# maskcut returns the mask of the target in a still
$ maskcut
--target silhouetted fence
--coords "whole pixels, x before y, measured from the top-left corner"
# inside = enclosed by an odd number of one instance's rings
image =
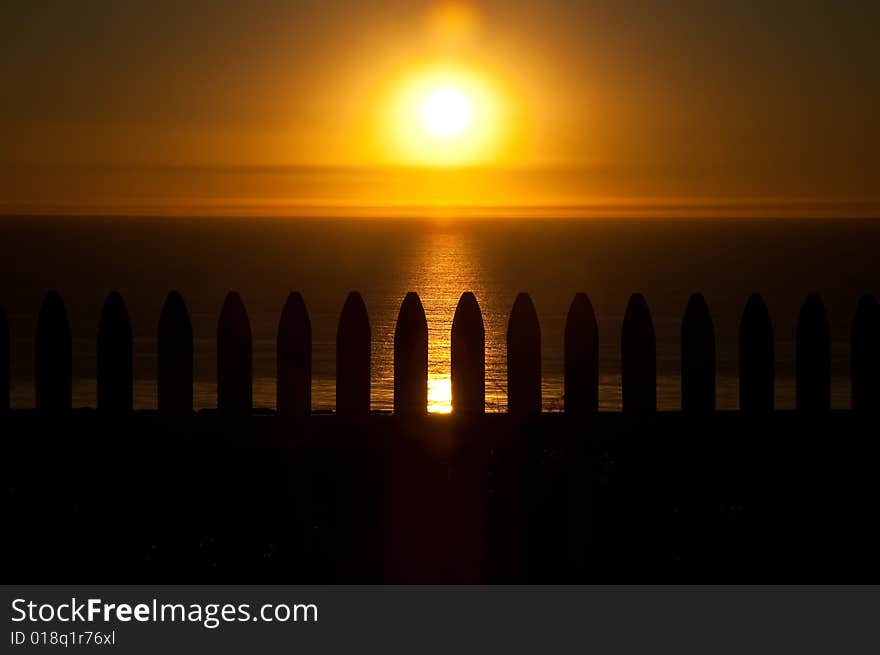
[[[217,409],[226,416],[248,416],[253,410],[253,359],[250,323],[242,298],[234,291],[227,295],[217,323]],[[43,301],[36,328],[35,359],[36,409],[48,414],[72,409],[72,357],[71,332],[66,309],[60,295],[52,290]],[[158,412],[182,415],[193,411],[193,332],[186,305],[178,291],[167,296],[158,325],[157,369]],[[301,294],[293,292],[284,305],[277,333],[277,414],[287,417],[305,417],[311,412],[312,338],[309,314]],[[123,298],[113,291],[104,302],[97,333],[97,409],[109,413],[130,413],[133,401],[132,328]],[[530,295],[520,292],[514,303],[507,326],[507,402],[509,414],[523,418],[541,413],[541,329]],[[353,291],[346,300],[338,324],[336,346],[337,412],[341,415],[367,415],[370,411],[371,329],[366,307],[361,295]],[[621,330],[622,412],[638,415],[657,411],[656,337],[647,301],[640,293],[630,297]],[[589,297],[579,292],[569,308],[564,335],[564,412],[578,416],[598,412],[598,325]],[[405,416],[427,413],[428,325],[418,293],[408,292],[401,305],[394,334],[394,412]],[[739,393],[741,410],[754,415],[774,409],[774,335],[769,312],[760,294],[748,298],[739,326]],[[715,410],[716,350],[714,326],[706,300],[698,292],[689,298],[681,326],[681,405],[685,413],[707,413]],[[485,412],[485,329],[478,300],[466,291],[457,306],[451,329],[451,376],[452,410],[459,415]],[[796,334],[796,409],[803,413],[830,410],[830,331],[825,308],[818,295],[810,294],[801,309]],[[880,408],[880,304],[868,293],[859,302],[852,324],[851,345],[852,407],[859,412]],[[0,411],[10,406],[10,336],[6,316],[0,305]]]
[[[748,298],[739,326],[740,413],[716,412],[716,336],[709,305],[699,293],[690,297],[681,322],[681,412],[657,412],[656,338],[649,305],[641,294],[631,296],[621,327],[622,414],[599,412],[599,335],[597,318],[588,296],[578,293],[571,303],[564,329],[564,413],[541,414],[541,328],[529,294],[517,295],[507,325],[508,415],[485,416],[486,338],[482,311],[473,293],[462,294],[451,325],[451,385],[453,412],[464,420],[411,421],[427,412],[428,324],[419,295],[409,292],[401,304],[394,337],[394,411],[405,418],[370,415],[371,328],[366,304],[358,293],[350,293],[341,311],[336,337],[337,418],[300,420],[311,412],[312,332],[305,300],[293,292],[284,304],[277,330],[277,413],[271,420],[246,420],[253,410],[253,341],[246,307],[237,292],[227,294],[217,324],[217,412],[193,413],[193,329],[184,299],[172,290],[158,321],[157,368],[158,412],[132,412],[132,325],[121,295],[108,295],[96,329],[97,411],[72,412],[72,341],[67,309],[56,291],[46,295],[36,324],[36,411],[10,411],[10,339],[8,319],[0,306],[0,396],[5,524],[16,527],[0,549],[10,571],[48,581],[99,573],[145,580],[308,582],[704,582],[707,574],[724,581],[798,581],[808,574],[822,581],[871,581],[880,542],[874,529],[880,485],[874,472],[880,451],[873,412],[880,408],[880,306],[870,294],[860,300],[851,326],[852,412],[829,413],[830,330],[823,302],[813,294],[803,304],[796,330],[797,412],[774,412],[774,334],[767,306],[758,294]]]

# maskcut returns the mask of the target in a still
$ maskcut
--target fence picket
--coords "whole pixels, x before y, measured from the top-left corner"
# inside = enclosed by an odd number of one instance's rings
[[[457,414],[464,413],[483,413],[485,409],[485,330],[482,314],[476,298],[472,292],[466,292],[461,295],[454,315],[451,330],[451,393],[452,411]]]
[[[541,367],[541,335],[539,322],[534,305],[528,293],[520,292],[516,298],[509,317],[507,335],[508,412],[512,415],[521,416],[539,414],[542,408]]]
[[[218,322],[217,333],[217,403],[218,411],[233,416],[246,416],[252,412],[252,339],[249,321],[245,307],[239,293],[230,290],[225,299]]]
[[[656,340],[649,308],[643,294],[635,293],[629,299],[623,322],[621,341],[621,388],[623,412],[633,414],[656,412]]]
[[[593,307],[587,295],[583,293],[577,293],[570,306],[566,320],[564,338],[564,409],[566,413],[590,414],[598,412],[598,325]]]
[[[60,412],[70,410],[72,405],[72,347],[70,326],[66,309],[58,291],[50,291],[45,297],[41,307],[37,323],[35,341],[35,364],[36,408],[42,412]]]
[[[365,304],[360,293],[351,291],[347,297],[339,319],[336,342],[336,412],[341,415],[367,415],[370,410],[371,369],[371,328]]]
[[[300,417],[309,415],[311,411],[312,356],[312,335],[310,319],[303,298],[299,292],[290,293],[284,306],[279,324],[277,339],[277,367],[276,404],[278,413],[282,415]]]
[[[412,291],[407,293],[401,305],[395,329],[394,344],[394,414],[425,414],[427,410],[428,345],[428,329],[425,313],[420,299],[417,293]]]
[[[107,296],[102,309],[99,324],[96,345],[97,409],[103,412],[123,413],[131,411],[133,406],[133,364],[132,327],[124,300],[118,292],[114,291]]]

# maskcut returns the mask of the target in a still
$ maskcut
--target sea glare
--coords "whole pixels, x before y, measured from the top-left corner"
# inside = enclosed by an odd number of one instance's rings
[[[68,308],[74,341],[74,406],[95,406],[95,350],[98,315],[109,290],[122,292],[134,327],[135,408],[156,407],[156,327],[166,292],[178,288],[189,306],[195,335],[195,402],[200,409],[216,406],[216,322],[227,290],[238,290],[246,304],[254,339],[254,402],[257,407],[275,407],[275,338],[281,309],[290,290],[302,291],[310,314],[313,333],[313,410],[332,410],[335,403],[335,336],[339,313],[348,291],[361,291],[369,313],[373,337],[372,409],[391,410],[394,324],[405,292],[419,292],[429,324],[429,411],[450,410],[449,345],[452,318],[461,292],[473,290],[482,308],[486,329],[487,411],[506,410],[505,334],[509,312],[518,291],[530,292],[541,323],[544,410],[562,408],[562,353],[564,320],[575,292],[587,292],[595,308],[600,332],[600,408],[620,409],[620,328],[629,294],[643,292],[651,309],[658,342],[658,404],[661,409],[680,408],[680,323],[690,292],[702,291],[712,312],[718,345],[718,407],[737,408],[738,322],[749,293],[762,292],[769,306],[776,340],[776,406],[794,406],[794,342],[797,314],[807,292],[820,292],[828,310],[832,337],[832,406],[849,407],[849,334],[852,315],[862,292],[880,293],[880,221],[828,220],[528,220],[413,219],[392,221],[323,219],[0,217],[0,299],[9,317],[12,342],[12,406],[34,406],[34,330],[41,300],[47,289],[59,289]]]

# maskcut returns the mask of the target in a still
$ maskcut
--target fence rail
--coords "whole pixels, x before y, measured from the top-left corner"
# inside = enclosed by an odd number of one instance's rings
[[[185,414],[193,411],[193,331],[186,305],[180,293],[172,290],[166,298],[158,324],[157,359],[158,411],[164,415]],[[227,294],[217,324],[217,408],[222,414],[242,416],[253,412],[253,359],[250,323],[242,297],[232,290]],[[36,409],[47,414],[72,409],[72,352],[71,331],[65,306],[58,292],[50,291],[44,298],[37,322],[35,344]],[[133,400],[132,327],[122,295],[111,291],[103,305],[96,340],[97,410],[109,413],[130,413]],[[299,418],[311,412],[312,358],[311,323],[303,296],[293,291],[283,307],[277,334],[277,414]],[[370,411],[371,330],[367,308],[360,294],[352,291],[341,310],[336,339],[336,408],[338,415],[367,415]],[[657,409],[656,338],[647,299],[637,293],[630,297],[621,328],[622,412],[631,414],[652,413]],[[408,292],[400,307],[394,337],[394,413],[417,416],[428,411],[428,324],[418,293]],[[598,412],[598,323],[588,295],[578,292],[570,306],[564,332],[564,411],[577,416]],[[530,295],[519,293],[510,312],[507,330],[508,413],[520,417],[541,414],[541,328]],[[748,298],[739,326],[739,384],[740,410],[757,415],[774,409],[774,335],[769,311],[760,294]],[[472,292],[463,293],[453,319],[451,333],[451,377],[452,411],[460,415],[485,412],[485,329],[479,303]],[[688,300],[681,326],[681,410],[686,413],[707,413],[715,410],[716,348],[714,327],[708,304],[697,292]],[[796,329],[796,410],[806,413],[830,410],[830,330],[824,305],[819,295],[809,294],[802,307]],[[852,324],[851,341],[852,409],[861,412],[880,408],[880,303],[867,293],[859,301]],[[0,305],[0,411],[10,407],[10,335],[5,313]]]

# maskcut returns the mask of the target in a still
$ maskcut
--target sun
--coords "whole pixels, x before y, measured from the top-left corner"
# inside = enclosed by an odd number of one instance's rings
[[[506,95],[496,79],[474,66],[424,66],[412,66],[391,80],[383,101],[376,132],[376,140],[384,154],[383,159],[391,164],[436,167],[468,166],[497,163],[503,154],[510,126]]]
[[[469,129],[473,122],[473,103],[466,93],[457,88],[445,86],[431,90],[427,93],[421,103],[419,113],[420,120],[425,130],[431,137],[445,139],[459,137]]]

